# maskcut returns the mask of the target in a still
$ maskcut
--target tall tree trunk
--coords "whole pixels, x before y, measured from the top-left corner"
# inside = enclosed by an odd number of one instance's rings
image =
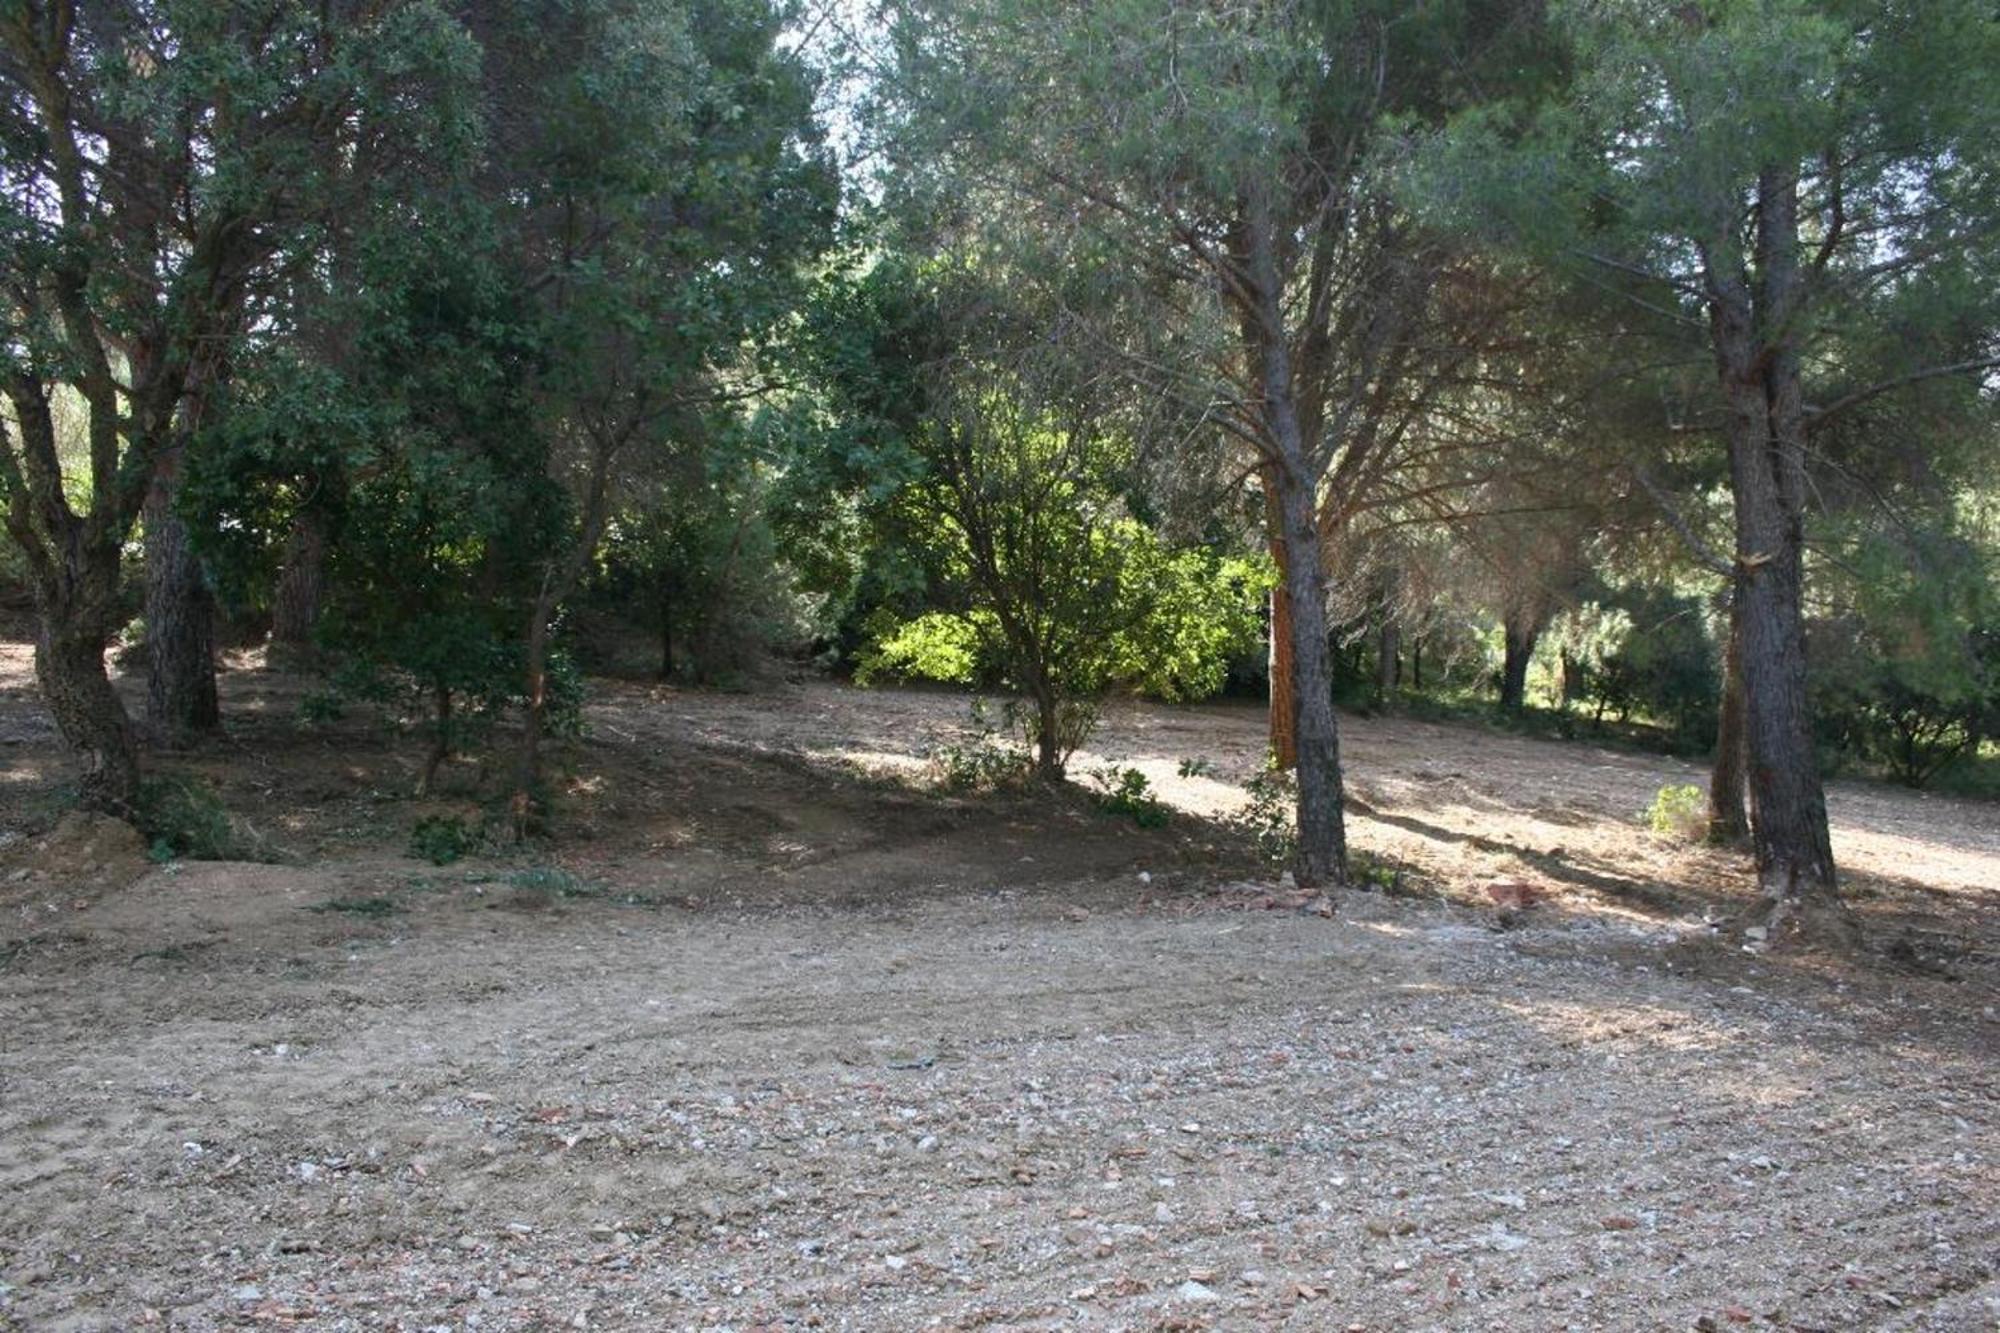
[[[1413,639],[1411,649],[1412,679],[1412,689],[1420,693],[1423,689],[1422,658],[1423,637],[1419,635]]]
[[[547,664],[549,627],[557,599],[545,593],[538,597],[523,641],[524,695],[522,734],[516,756],[516,771],[510,809],[516,840],[522,840],[539,829],[541,812],[539,793],[541,741],[545,727],[547,704]]]
[[[583,577],[602,540],[608,509],[611,471],[622,448],[636,430],[636,422],[621,430],[590,436],[590,467],[583,499],[581,521],[575,542],[560,560],[545,568],[523,639],[524,728],[517,752],[510,811],[517,841],[524,839],[541,824],[540,781],[540,746],[546,722],[548,699],[548,642],[552,618]]]
[[[1802,602],[1805,478],[1802,390],[1791,331],[1801,303],[1796,175],[1768,171],[1759,181],[1757,292],[1753,298],[1741,280],[1722,280],[1710,304],[1724,397],[1736,524],[1736,554],[1753,842],[1763,903],[1745,918],[1773,940],[1831,929],[1850,936],[1853,928],[1840,903],[1823,790],[1809,724]]]
[[[216,686],[214,601],[185,525],[176,511],[185,444],[177,443],[158,456],[144,510],[145,589],[145,640],[148,662],[148,720],[155,733],[167,744],[179,744],[220,727],[221,720]]]
[[[1505,618],[1503,630],[1504,648],[1500,704],[1504,711],[1517,713],[1525,709],[1525,693],[1527,674],[1544,625],[1538,618],[1526,613],[1510,612]]]
[[[1033,695],[1037,711],[1036,726],[1037,774],[1046,781],[1060,781],[1064,775],[1064,760],[1060,744],[1060,706],[1052,690],[1043,686],[1035,689]]]
[[[1377,653],[1377,675],[1378,693],[1385,703],[1391,700],[1400,682],[1400,630],[1394,619],[1385,614],[1378,634]]]
[[[416,794],[420,797],[428,795],[433,789],[437,773],[450,755],[452,747],[453,694],[449,686],[443,683],[433,685],[433,733],[432,743],[416,788]]]
[[[662,681],[671,681],[674,671],[673,604],[671,576],[662,576],[659,585],[658,600],[660,661],[659,676]]]
[[[1296,739],[1298,850],[1294,873],[1301,886],[1345,885],[1347,876],[1342,779],[1336,718],[1332,706],[1332,684],[1314,490],[1310,480],[1288,467],[1283,492],[1284,536],[1288,549],[1286,593],[1291,628],[1293,732]],[[1281,423],[1286,415],[1282,408],[1272,415]]]
[[[321,509],[308,505],[294,515],[280,572],[273,593],[273,613],[269,657],[273,664],[297,665],[311,662],[317,647],[314,640],[323,597],[328,544],[327,517]]]
[[[1728,634],[1725,643],[1721,703],[1708,799],[1708,837],[1711,842],[1728,845],[1743,843],[1750,833],[1745,797],[1746,775],[1746,708],[1741,659],[1740,597],[1731,593]]]
[[[1267,182],[1248,190],[1230,243],[1240,279],[1236,293],[1248,369],[1254,379],[1267,477],[1277,481],[1277,534],[1283,548],[1285,605],[1292,656],[1291,711],[1297,759],[1297,851],[1294,870],[1300,886],[1346,885],[1347,872],[1342,783],[1337,725],[1334,713],[1318,508],[1320,469],[1317,432],[1309,439],[1302,419],[1277,256],[1279,240]]]
[[[1292,643],[1289,604],[1286,589],[1288,564],[1282,532],[1283,520],[1279,498],[1279,484],[1273,468],[1264,469],[1267,530],[1269,550],[1278,579],[1269,596],[1268,705],[1269,749],[1273,764],[1280,770],[1293,770],[1297,764],[1297,745],[1294,724]]]
[[[86,808],[128,819],[134,814],[138,791],[138,758],[132,728],[122,703],[110,683],[104,659],[107,636],[102,629],[88,626],[88,617],[52,613],[44,607],[33,660],[41,693],[64,740],[84,757],[84,771],[79,784],[79,802]]]

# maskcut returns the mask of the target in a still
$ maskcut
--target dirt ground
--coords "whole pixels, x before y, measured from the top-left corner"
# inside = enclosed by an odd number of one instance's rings
[[[558,752],[561,837],[437,867],[402,854],[419,814],[477,812],[487,778],[472,760],[452,765],[441,796],[409,800],[421,748],[356,716],[327,733],[294,722],[305,681],[241,668],[224,678],[231,734],[172,765],[205,776],[282,864],[153,862],[103,829],[55,828],[66,769],[17,644],[0,648],[0,1329],[651,1330],[1129,1330],[1996,1329],[2000,1307],[2000,808],[1853,783],[1832,791],[1835,845],[1874,952],[1858,957],[1751,957],[1702,942],[1747,887],[1740,857],[1656,840],[1634,818],[1662,784],[1702,779],[1677,761],[1396,719],[1343,719],[1356,845],[1383,891],[1341,895],[1331,918],[1282,906],[1226,817],[1264,744],[1255,708],[1116,706],[1080,767],[1139,766],[1181,813],[1153,832],[1074,800],[944,796],[927,786],[922,755],[962,732],[963,698],[807,683],[742,696],[599,684],[588,738]],[[1504,930],[1483,890],[1498,875],[1544,896]]]

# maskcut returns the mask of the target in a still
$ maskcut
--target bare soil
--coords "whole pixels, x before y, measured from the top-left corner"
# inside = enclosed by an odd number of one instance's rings
[[[1160,831],[1101,813],[1083,795],[947,797],[930,786],[923,755],[964,732],[963,698],[807,683],[741,696],[600,683],[586,737],[558,751],[558,837],[437,867],[402,854],[420,814],[477,814],[490,787],[476,761],[454,763],[438,798],[409,800],[422,748],[359,717],[317,732],[293,721],[307,682],[249,668],[226,675],[230,735],[163,765],[205,777],[279,864],[150,862],[112,830],[58,821],[67,770],[17,644],[0,656],[0,1329],[634,1330],[1995,1329],[2000,1310],[2000,808],[1857,784],[1834,788],[1835,844],[1872,953],[1752,957],[1705,941],[1750,888],[1740,856],[1655,839],[1635,818],[1659,787],[1703,776],[1675,760],[1389,718],[1343,719],[1357,846],[1379,891],[1340,894],[1332,918],[1293,909],[1227,823],[1264,746],[1256,708],[1116,706],[1079,768],[1138,766],[1180,813]],[[1538,901],[1502,922],[1487,891],[1497,877]]]

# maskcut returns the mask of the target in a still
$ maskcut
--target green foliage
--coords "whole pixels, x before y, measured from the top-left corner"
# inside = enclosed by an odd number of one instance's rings
[[[1721,693],[1720,656],[1705,609],[1696,598],[1671,589],[1638,585],[1599,591],[1600,600],[1588,601],[1559,615],[1543,641],[1544,652],[1554,657],[1563,708],[1585,708],[1599,724],[1608,711],[1621,723],[1637,716],[1661,730],[1670,748],[1689,749],[1712,742]]]
[[[1681,841],[1700,841],[1705,837],[1707,828],[1706,796],[1700,787],[1690,785],[1668,785],[1660,788],[1651,804],[1640,816],[1643,823],[1655,834]]]
[[[1840,574],[1850,598],[1842,613],[1813,625],[1814,706],[1821,739],[1839,755],[1881,765],[1894,780],[1924,787],[1956,764],[1976,756],[1983,741],[2000,734],[2000,592],[1996,592],[1991,554],[1952,532],[1906,526],[1892,536],[1864,535],[1852,545]]]
[[[1098,789],[1096,800],[1100,809],[1109,814],[1130,817],[1140,828],[1153,829],[1163,827],[1170,822],[1171,810],[1153,791],[1150,781],[1142,771],[1135,768],[1110,765],[1095,770],[1091,776]]]
[[[1290,771],[1269,764],[1246,783],[1250,803],[1234,816],[1232,822],[1251,837],[1259,854],[1273,864],[1289,864],[1296,854],[1297,836],[1294,815],[1297,800],[1296,779]]]
[[[406,854],[413,859],[425,860],[440,866],[454,863],[474,851],[484,839],[481,832],[457,816],[436,815],[420,818],[413,827],[406,848]]]
[[[931,752],[930,761],[942,789],[952,792],[1015,790],[1025,786],[1033,774],[1033,757],[1014,739],[1019,733],[1016,704],[1004,704],[997,719],[984,700],[974,699],[970,713],[970,738],[938,746]]]
[[[857,683],[867,684],[884,674],[966,685],[995,682],[999,677],[993,659],[999,655],[1000,631],[996,618],[990,612],[975,611],[963,614],[931,612],[898,624],[891,613],[879,612],[872,620],[877,627],[874,642],[860,655],[855,676]]]
[[[150,777],[141,784],[134,823],[149,842],[149,858],[157,862],[176,859],[215,861],[267,861],[276,859],[273,850],[231,815],[213,788],[197,778],[164,774]]]

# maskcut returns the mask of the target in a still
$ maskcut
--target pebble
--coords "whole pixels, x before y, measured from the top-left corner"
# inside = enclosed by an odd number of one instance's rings
[[[1179,1299],[1190,1302],[1204,1303],[1217,1301],[1221,1298],[1213,1289],[1198,1281],[1189,1280],[1182,1283],[1176,1293]]]

